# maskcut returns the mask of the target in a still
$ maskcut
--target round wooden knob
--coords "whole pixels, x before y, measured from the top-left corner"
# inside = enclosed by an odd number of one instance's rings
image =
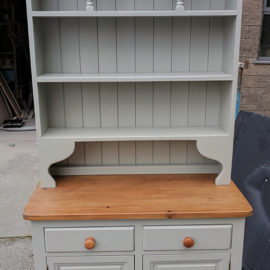
[[[89,237],[85,239],[85,248],[89,250],[94,248],[95,246],[95,239],[93,237]]]
[[[183,244],[186,248],[190,248],[194,246],[194,242],[195,243],[193,239],[189,237],[186,237],[183,242]]]

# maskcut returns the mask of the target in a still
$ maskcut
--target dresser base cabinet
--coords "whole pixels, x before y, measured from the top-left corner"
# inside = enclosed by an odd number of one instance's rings
[[[35,270],[185,270],[241,270],[245,219],[252,214],[252,208],[233,182],[228,186],[218,186],[214,184],[215,175],[187,175],[183,176],[171,175],[113,176],[70,176],[58,179],[57,188],[53,189],[42,189],[39,185],[31,197],[24,211],[24,219],[31,221],[35,262]]]
[[[226,219],[186,219],[164,220],[116,220],[112,221],[108,220],[102,221],[32,221],[32,230],[35,261],[35,270],[152,270],[241,270],[245,219],[241,218]],[[84,237],[94,237],[96,242],[94,249],[87,250],[84,246],[84,238],[79,239],[83,230],[90,233]],[[164,232],[154,238],[149,237],[145,237],[145,229],[153,229],[156,227],[159,232],[160,228],[164,228]],[[183,241],[186,236],[194,239],[194,247],[190,248],[183,247]],[[170,243],[174,245],[177,240],[179,244],[177,249],[173,246],[170,248],[165,240],[167,235],[169,238],[171,233],[176,239]],[[115,236],[115,232],[122,232],[122,228],[129,232],[117,241]],[[62,247],[61,242],[66,243],[70,243],[64,248],[52,248],[52,237],[53,235],[56,247]],[[156,250],[146,250],[145,247],[152,247],[152,240],[156,246]],[[105,234],[99,234],[98,228],[109,233]],[[117,249],[114,248],[114,243],[116,247],[120,245],[127,248]],[[48,242],[48,232],[55,232],[50,237]],[[67,233],[63,235],[63,232],[72,232],[71,235]],[[134,240],[132,248],[130,243]],[[74,247],[72,247],[72,241],[74,241]],[[75,240],[78,235],[78,241]],[[195,228],[202,231],[197,231]]]

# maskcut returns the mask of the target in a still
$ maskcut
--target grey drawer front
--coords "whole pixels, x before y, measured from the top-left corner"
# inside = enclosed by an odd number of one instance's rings
[[[144,250],[153,250],[151,251],[160,250],[183,250],[187,249],[183,244],[183,240],[187,237],[191,237],[195,242],[194,246],[190,249],[198,250],[211,249],[230,249],[231,243],[232,225],[203,225],[199,226],[145,226],[143,230],[143,246]]]
[[[89,227],[81,228],[45,228],[45,243],[47,252],[80,252],[87,251],[85,252],[118,251],[134,251],[134,227]],[[96,244],[94,248],[88,251],[84,246],[85,240],[88,237],[94,237],[96,241]]]

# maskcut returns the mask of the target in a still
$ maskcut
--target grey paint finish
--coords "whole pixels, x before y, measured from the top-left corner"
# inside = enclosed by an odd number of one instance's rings
[[[221,253],[217,254],[213,253],[214,254],[205,254],[195,255],[187,254],[178,256],[168,255],[160,255],[144,256],[144,262],[143,269],[146,270],[187,270],[185,269],[192,270],[227,270],[229,266],[230,254],[228,253]]]
[[[41,18],[33,20],[40,35],[34,38],[37,42],[41,39],[42,46],[36,48],[37,53],[41,51],[38,61],[44,67],[42,73],[54,74],[61,73],[79,73],[138,72],[162,72],[185,71],[195,72],[222,71],[231,74],[232,61],[227,68],[222,64],[226,62],[226,58],[231,53],[229,45],[234,43],[229,37],[232,27],[222,27],[227,23],[225,18],[213,17],[173,18],[169,17],[141,18],[79,18]],[[226,20],[233,21],[234,16]],[[47,31],[48,27],[53,30]],[[223,45],[228,42],[228,46]]]
[[[49,126],[54,127],[65,127],[67,123],[69,127],[97,127],[121,126],[126,127],[150,125],[165,127],[173,126],[172,127],[193,125],[212,126],[219,124],[219,108],[218,104],[220,99],[220,83],[216,83],[212,82],[207,84],[203,83],[156,83],[153,85],[154,91],[149,89],[151,84],[129,83],[109,84],[83,83],[85,84],[55,84],[43,85],[42,93],[46,94],[49,108],[48,112],[49,116]],[[192,151],[190,147],[189,156],[193,155],[190,151],[198,152],[195,147]],[[178,155],[186,155],[185,149]],[[202,87],[207,88],[207,93],[202,91]],[[202,93],[203,97],[199,99],[198,93]],[[126,162],[131,158],[133,164],[134,157],[130,156]],[[181,158],[180,162],[173,161],[173,163],[183,163]],[[91,164],[86,158],[86,164]],[[77,149],[73,155],[77,155]],[[206,103],[206,112],[204,103]],[[72,104],[78,104],[76,107]],[[186,114],[189,110],[189,116]],[[87,145],[86,143],[86,147],[91,150]],[[199,101],[201,105],[199,108]],[[71,117],[77,115],[72,119]]]
[[[45,228],[45,243],[47,252],[85,252],[112,251],[134,251],[134,227],[93,227],[91,228]],[[89,251],[84,247],[84,240],[90,236],[95,238],[96,242],[96,245],[94,249]]]
[[[49,266],[49,270],[55,270],[55,267],[71,267],[67,269],[74,267],[95,267],[98,261],[100,267],[105,264],[109,267],[113,265],[123,264],[129,261],[125,266],[129,265],[128,270],[156,269],[169,267],[171,269],[178,269],[185,266],[197,270],[205,269],[227,270],[230,262],[231,270],[241,270],[241,264],[244,226],[244,219],[190,219],[168,220],[144,220],[86,221],[54,221],[32,222],[32,225],[36,270],[44,270],[47,263]],[[85,251],[77,252],[54,252],[46,253],[44,241],[44,229],[49,230],[53,230],[58,229],[59,231],[72,228],[76,230],[79,228],[90,228],[102,227],[106,228],[115,227],[129,227],[134,225],[134,235],[135,251],[99,251],[93,254],[90,252],[87,256]],[[142,249],[143,245],[143,228],[148,227],[183,227],[187,228],[202,227],[232,228],[231,234],[226,241],[231,241],[231,248],[224,250],[217,250],[213,249],[209,250],[157,250],[147,251]],[[225,236],[219,235],[215,240],[223,239]],[[206,233],[202,235],[206,238],[212,236]],[[162,246],[163,242],[161,240],[158,246]]]
[[[194,239],[195,243],[193,247],[189,250],[193,250],[216,249],[214,250],[223,249],[230,249],[231,245],[231,241],[232,225],[217,226],[205,225],[203,226],[145,226],[143,229],[144,238],[143,239],[143,246],[144,250],[186,250],[183,244],[184,237],[190,237]]]
[[[73,257],[69,258],[65,257],[52,257],[48,258],[48,265],[49,269],[60,270],[134,270],[134,256],[93,256],[91,257]]]
[[[176,1],[168,0],[110,0],[97,0],[97,8],[95,2],[95,8],[98,10],[135,10],[154,10],[171,10],[175,9]],[[59,0],[55,1],[51,0],[32,0],[33,10],[71,10],[75,11],[80,10],[85,10],[86,4],[86,0]],[[183,0],[185,8],[185,10],[200,10],[211,9],[213,10],[236,9],[236,5],[234,4],[232,0]]]

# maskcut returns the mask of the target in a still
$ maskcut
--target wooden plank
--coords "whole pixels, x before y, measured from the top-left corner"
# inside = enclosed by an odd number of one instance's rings
[[[11,89],[7,81],[2,73],[2,71],[0,71],[0,93],[1,97],[5,97],[5,101],[8,101],[8,107],[9,105],[11,109],[12,108],[15,113],[16,117],[20,120],[22,120],[22,111]]]
[[[116,0],[116,10],[121,11],[134,10],[135,6],[135,0]]]
[[[98,72],[98,58],[97,37],[97,19],[93,18],[80,18],[79,21],[79,33],[80,55],[80,60],[81,72],[84,73],[93,73]]]
[[[81,69],[80,65],[79,40],[79,34],[78,19],[68,18],[60,19],[61,33],[61,39],[62,61],[62,72],[65,73],[80,73]]]
[[[171,116],[171,83],[167,82],[162,82],[164,83],[154,83],[154,106],[153,110],[154,126],[158,127],[165,126],[167,127],[170,126]]]
[[[211,10],[225,10],[225,6],[226,0],[211,0]]]
[[[174,10],[165,10],[155,11],[151,10],[145,11],[146,10],[138,11],[139,10],[133,11],[128,10],[126,11],[96,11],[91,13],[84,11],[79,11],[75,12],[71,11],[34,11],[30,14],[34,17],[37,18],[51,17],[49,18],[58,17],[56,18],[63,17],[89,17],[95,18],[102,17],[160,17],[183,17],[181,18],[188,17],[236,17],[238,13],[236,10],[196,10],[190,11],[192,10],[187,10],[182,13],[177,12]]]
[[[135,22],[136,24],[136,57],[136,72],[153,72],[153,39],[153,19],[151,18],[136,18]]]
[[[192,18],[191,29],[191,46],[190,51],[191,49],[190,56],[190,71],[193,72],[203,72],[207,71],[208,65],[208,61],[209,39],[209,18]]]
[[[185,10],[192,10],[192,0],[183,0]]]
[[[135,32],[134,18],[118,18],[117,21],[117,71],[120,72],[135,72]]]
[[[229,218],[250,216],[252,213],[252,208],[233,182],[227,186],[218,186],[214,184],[216,175],[199,175],[142,175],[72,176],[59,177],[57,180],[57,188],[53,189],[43,189],[38,186],[27,205],[24,211],[24,218],[28,220],[100,220],[149,219],[194,218]],[[162,196],[156,195],[162,191]]]
[[[85,164],[85,160],[84,159],[85,155],[84,143],[75,143],[75,149],[73,153],[68,159],[68,165],[71,166],[80,166]]]
[[[54,11],[58,10],[58,1],[52,0],[41,0],[43,1],[38,1],[40,6],[40,8],[39,9],[43,11],[49,11],[56,10]]]
[[[99,61],[99,72],[116,72],[116,22],[114,18],[99,18],[98,21],[98,39]]]
[[[145,82],[154,82],[183,81],[233,81],[233,75],[223,72],[191,72],[157,73],[148,72],[142,73],[143,72],[135,73],[114,73],[106,73],[80,74],[76,73],[62,74],[44,74],[37,76],[37,81],[40,82],[89,82]]]
[[[136,118],[135,111],[136,111],[135,106],[136,101],[135,94],[135,83],[119,83],[118,86],[118,112],[119,126],[122,127],[134,127],[136,123],[135,122],[135,116]]]
[[[122,165],[135,165],[136,163],[136,155],[135,142],[119,142],[119,164]]]
[[[116,5],[116,1],[115,3],[116,0],[98,0],[97,3],[97,10],[102,11],[108,10],[109,11],[115,10]]]
[[[36,126],[38,126],[38,121],[39,119],[40,131],[40,135],[43,135],[49,127],[48,114],[48,110],[47,106],[48,106],[47,100],[47,95],[49,94],[47,90],[46,85],[42,84],[39,84],[38,95],[37,99],[38,99],[39,104],[39,108],[38,110],[39,116],[36,115]],[[5,96],[0,93],[0,121],[2,124],[4,120],[7,119],[12,116],[12,112],[11,111],[9,107],[8,109],[7,103],[8,101]],[[63,103],[63,97],[62,100],[60,99]]]
[[[154,72],[171,72],[172,70],[172,19],[170,18],[154,18]]]
[[[153,163],[153,143],[150,141],[144,141],[140,142],[136,142],[136,164],[139,165],[152,165]]]
[[[154,8],[154,0],[135,0],[135,10],[153,10]]]
[[[173,22],[172,43],[172,71],[175,72],[188,72],[190,67],[190,39],[191,23],[191,19],[189,18],[173,18]]]
[[[153,124],[153,83],[136,83],[136,126],[152,126]]]
[[[117,88],[117,84],[115,83],[101,83],[100,86],[100,97],[101,123],[101,127],[117,127],[118,125],[118,113]]]
[[[74,11],[78,10],[78,4],[77,0],[73,1],[75,0],[59,0],[55,1],[58,2],[59,8],[59,10],[65,11],[67,10]]]
[[[185,82],[173,82],[172,84],[171,97],[171,125],[172,127],[181,126],[187,126],[188,124],[188,108],[189,88],[189,83]]]
[[[206,97],[206,83],[202,82],[192,82],[194,83],[190,83],[189,96],[189,100],[188,121],[188,126],[204,126],[205,124],[205,117]]]
[[[78,4],[78,11],[85,11],[86,10],[86,6],[87,0],[77,0]],[[96,10],[96,1],[94,1],[94,4]]]
[[[173,8],[173,1],[171,0],[154,0],[154,10],[172,10]]]
[[[185,141],[171,141],[170,144],[170,164],[186,164],[187,162],[187,142]]]
[[[137,166],[131,165],[118,165],[114,166],[110,165],[106,166],[92,166],[88,167],[84,166],[75,166],[71,167],[61,166],[56,166],[52,168],[52,173],[56,176],[94,175],[118,175],[155,174],[162,174],[160,175],[169,174],[219,174],[221,167],[217,164],[213,164],[209,165],[205,164],[188,164],[190,165],[182,164],[177,164],[167,165],[165,164],[161,166],[157,165],[135,165]]]
[[[192,10],[210,10],[210,1],[212,0],[192,0]]]
[[[222,71],[223,55],[223,18],[210,18],[210,26],[209,41],[209,45],[208,66],[208,71],[212,72],[214,71],[215,72]]]
[[[153,142],[153,164],[158,165],[166,165],[170,163],[170,145],[169,141],[157,141]]]
[[[196,142],[192,141],[188,142],[187,143],[187,164],[203,164],[204,159],[202,155],[198,152],[196,144]]]
[[[86,127],[100,127],[101,120],[100,117],[100,99],[99,84],[97,83],[82,83],[82,98],[83,118],[83,126]]]
[[[220,83],[214,82],[208,82],[207,84],[207,88],[206,107],[206,126],[218,126],[220,123],[220,114],[221,94],[221,87]]]
[[[118,165],[119,163],[119,155],[118,151],[119,145],[118,147],[118,142],[103,142],[102,145],[102,165]]]
[[[44,90],[47,92],[47,108],[50,108],[47,110],[48,116],[48,126],[52,128],[60,128],[60,127],[64,128],[66,125],[65,113],[64,94],[63,85],[61,84],[53,83],[46,86]]]
[[[59,20],[57,19],[52,18],[48,20],[46,19],[42,21],[42,40],[43,52],[44,72],[53,73],[61,73],[62,71],[61,54],[61,48],[60,31]],[[36,48],[37,50],[41,48]],[[50,29],[50,31],[47,30]]]
[[[100,142],[89,142],[85,143],[85,165],[88,166],[98,166],[102,164],[102,143]]]
[[[65,106],[66,126],[68,128],[78,128],[83,127],[83,123],[82,104],[82,99],[81,84],[75,83],[67,83],[69,84],[64,84]]]
[[[46,139],[53,139],[60,140],[67,139],[69,142],[74,140],[79,141],[132,141],[136,140],[140,141],[149,140],[155,141],[160,140],[196,140],[200,139],[204,137],[223,137],[223,139],[229,135],[225,130],[220,127],[215,126],[209,127],[204,126],[180,127],[154,127],[147,125],[148,126],[136,127],[123,127],[119,128],[118,127],[88,128],[50,128],[44,133],[43,138]]]

